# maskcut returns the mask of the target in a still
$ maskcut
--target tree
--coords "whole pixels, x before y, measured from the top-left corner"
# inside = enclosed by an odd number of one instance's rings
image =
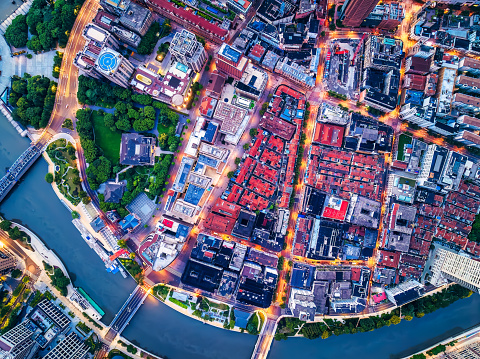
[[[115,123],[115,119],[114,115],[110,113],[106,113],[104,116],[104,124],[106,128],[107,126],[110,130],[115,131],[116,131]]]
[[[238,166],[241,162],[241,158],[237,157],[236,156],[234,163]]]
[[[61,295],[65,296],[68,294],[67,287],[70,283],[70,279],[64,275],[63,271],[59,268],[56,267],[54,270],[54,274],[50,277],[52,281],[52,285],[61,293]]]
[[[246,150],[248,150],[250,147],[250,143],[247,143],[243,145],[243,149]]]
[[[94,142],[95,141],[93,141],[89,139],[85,139],[81,138],[81,145],[84,151],[85,160],[89,163],[91,163],[97,158],[98,152],[97,148]]]
[[[327,330],[324,330],[321,336],[322,339],[326,339],[329,338],[330,334]]]
[[[157,21],[151,25],[149,30],[147,32],[142,38],[140,43],[138,46],[137,50],[138,54],[143,55],[147,55],[152,53],[156,44],[158,40],[157,33],[161,32],[160,31],[160,25]]]
[[[227,177],[230,179],[234,177],[234,171],[230,171],[227,173]]]
[[[116,122],[116,124],[115,124],[118,130],[126,132],[130,130],[131,126],[131,125],[130,121],[126,118],[124,118]]]
[[[14,240],[20,239],[22,236],[22,234],[18,227],[13,227],[9,229],[8,232],[9,237]]]
[[[258,133],[258,130],[255,128],[251,128],[249,132],[249,133],[251,137],[255,137]]]
[[[87,196],[88,197],[83,197],[82,199],[82,203],[86,205],[90,203],[91,202],[91,198]]]
[[[46,182],[51,184],[52,182],[53,184],[54,178],[54,177],[52,173],[47,173],[45,176],[45,178]]]
[[[0,222],[0,229],[2,229],[4,231],[8,231],[10,228],[12,224],[13,223],[7,220],[4,220]]]
[[[106,182],[110,176],[111,172],[111,163],[105,156],[101,156],[90,164],[86,171],[89,183],[92,189],[97,189],[100,184]]]
[[[14,47],[18,48],[26,46],[28,38],[28,28],[26,18],[26,16],[20,14],[15,17],[12,22],[8,27],[5,32],[5,38],[8,43]]]
[[[123,249],[127,249],[127,244],[126,240],[118,240],[117,243],[119,247]]]
[[[399,324],[401,322],[401,318],[396,315],[393,315],[390,319],[391,323],[395,325]]]

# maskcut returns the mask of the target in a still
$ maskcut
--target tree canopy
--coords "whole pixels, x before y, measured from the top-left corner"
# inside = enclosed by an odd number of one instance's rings
[[[13,46],[18,48],[23,47],[27,44],[28,38],[28,34],[27,17],[24,15],[18,15],[13,19],[11,24],[8,27],[5,32],[5,38],[8,43]]]
[[[12,114],[15,120],[26,126],[31,125],[36,129],[43,128],[48,124],[54,104],[57,86],[56,82],[52,81],[46,77],[38,75],[32,77],[26,73],[23,77],[13,76],[12,87],[9,97],[9,103],[15,108]]]

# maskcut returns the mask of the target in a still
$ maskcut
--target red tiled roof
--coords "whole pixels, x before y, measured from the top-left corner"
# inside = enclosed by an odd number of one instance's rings
[[[149,2],[166,10],[178,17],[183,19],[189,22],[193,25],[203,29],[219,37],[224,37],[228,34],[228,30],[223,29],[201,17],[192,13],[192,12],[176,6],[172,3],[165,0],[149,0]]]

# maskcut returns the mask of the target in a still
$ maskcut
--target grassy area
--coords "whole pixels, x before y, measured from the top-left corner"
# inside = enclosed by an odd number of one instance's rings
[[[157,129],[159,133],[159,135],[164,134],[168,134],[168,133],[170,129],[171,128],[175,129],[176,127],[176,125],[165,126],[165,125],[159,123],[157,127]]]
[[[259,330],[261,330],[264,324],[265,320],[266,319],[264,314],[261,312],[257,312],[258,315],[260,320],[259,325]]]
[[[411,187],[415,187],[416,181],[412,179],[409,179],[404,177],[400,177],[399,180],[399,184],[404,185],[402,184],[406,184],[410,186]]]
[[[76,205],[80,202],[79,193],[82,189],[81,189],[76,161],[75,151],[72,144],[67,142],[65,139],[59,139],[48,146],[47,153],[58,169],[55,173],[55,179],[60,191],[72,204]],[[76,178],[78,184],[74,183]]]
[[[109,159],[113,164],[117,164],[119,161],[119,157],[121,138],[121,133],[118,131],[113,132],[105,126],[104,121],[104,116],[96,111],[95,110],[92,114],[95,136],[95,143],[101,148],[103,152],[105,157]]]
[[[184,309],[188,309],[188,305],[183,302],[171,297],[169,297],[168,300],[177,305],[183,308]]]
[[[401,134],[399,137],[398,147],[397,156],[397,160],[402,161],[404,160],[404,146],[407,144],[411,144],[413,139],[412,138],[412,137],[405,134]]]
[[[156,285],[155,287],[154,285],[153,292],[155,296],[156,296],[163,301],[165,301],[166,297],[167,297],[170,291],[170,289],[164,285]]]

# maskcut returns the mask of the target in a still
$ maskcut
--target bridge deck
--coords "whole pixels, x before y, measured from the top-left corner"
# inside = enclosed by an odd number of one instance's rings
[[[141,286],[137,286],[136,288],[129,297],[124,304],[111,323],[110,328],[107,334],[105,339],[112,341],[116,335],[121,333],[128,324],[131,319],[143,303],[147,296],[148,296],[148,292],[143,288]]]

